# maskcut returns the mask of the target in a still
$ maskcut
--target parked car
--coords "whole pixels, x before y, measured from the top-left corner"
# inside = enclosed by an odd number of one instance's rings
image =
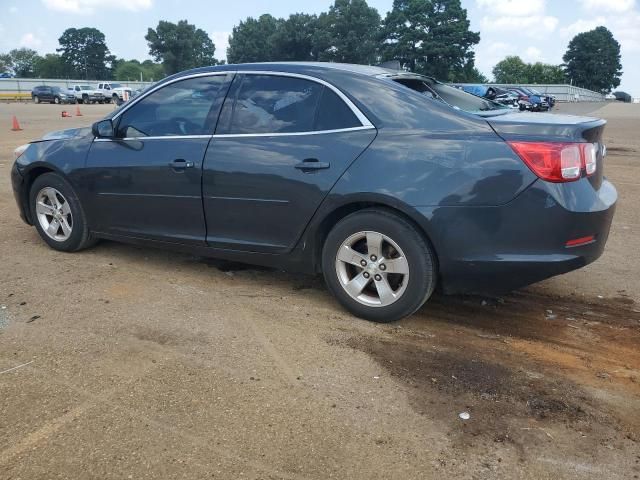
[[[488,101],[435,83],[436,96],[425,94],[426,79],[377,67],[312,63],[273,63],[217,66],[192,70],[167,78],[88,128],[64,130],[18,148],[10,176],[22,220],[33,226],[52,249],[74,253],[103,238],[310,273],[322,272],[331,293],[353,314],[379,322],[395,321],[418,310],[438,285],[444,293],[509,290],[585,266],[598,258],[604,249],[616,205],[617,191],[603,175],[605,120],[561,115],[508,113],[484,117],[464,111],[458,101],[473,110]]]
[[[41,103],[43,102],[59,104],[64,103],[75,103],[75,97],[71,92],[63,90],[61,87],[53,86],[47,86],[43,85],[34,87],[31,93],[32,99],[35,103]]]
[[[13,74],[7,72],[4,72],[0,73],[0,78],[6,79],[15,77],[13,75]]]
[[[104,95],[89,85],[74,85],[72,88],[74,95],[76,99],[79,103],[87,104],[92,103],[104,103],[105,99]]]
[[[126,101],[130,97],[132,93],[132,89],[125,87],[118,83],[106,82],[100,82],[97,87],[97,92],[100,92],[104,97],[106,102],[118,103],[122,101]]]
[[[518,95],[520,108],[521,110],[540,111],[547,111],[549,107],[548,103],[540,96],[534,94],[523,87],[507,87],[506,90],[510,91]]]
[[[491,100],[471,94],[453,86],[445,84],[431,77],[400,71],[395,71],[387,74],[386,78],[392,79],[393,81],[404,85],[424,95],[428,98],[444,103],[453,108],[461,110],[483,117],[489,117],[509,113],[510,109],[505,106]]]
[[[519,97],[514,93],[494,86],[467,84],[459,84],[454,86],[468,93],[491,100],[502,105],[512,108],[519,108]]]
[[[521,87],[522,89],[532,95],[535,95],[541,98],[544,103],[545,101],[547,105],[549,110],[552,109],[555,104],[555,96],[547,94],[544,94],[533,88],[527,87]]]

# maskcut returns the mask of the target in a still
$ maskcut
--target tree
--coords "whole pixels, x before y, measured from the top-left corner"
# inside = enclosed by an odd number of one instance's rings
[[[514,84],[522,83],[529,84],[562,84],[566,82],[565,73],[562,66],[546,64],[539,62],[532,64],[523,62],[521,58],[517,56],[508,56],[497,64],[493,69],[494,78],[497,83]]]
[[[165,76],[164,72],[164,68],[162,64],[157,64],[150,60],[146,60],[141,63],[143,69],[144,79],[151,81],[156,81],[163,78]]]
[[[11,63],[11,67],[17,77],[34,77],[34,66],[37,60],[40,58],[36,51],[28,48],[12,49],[8,55]]]
[[[72,28],[65,30],[59,40],[60,48],[56,50],[61,53],[61,58],[67,66],[68,72],[73,76],[78,78],[93,79],[106,79],[111,77],[111,62],[115,60],[115,57],[111,55],[105,41],[105,35],[97,29],[85,27],[80,29]]]
[[[382,32],[382,39],[384,43],[383,57],[388,60],[398,60],[403,67],[411,71],[428,75],[444,80],[453,80],[464,71],[469,72],[474,69],[474,54],[472,47],[480,42],[480,33],[471,31],[466,9],[462,8],[460,0],[394,0],[392,9],[385,19]]]
[[[563,58],[566,66],[567,77],[573,84],[602,93],[608,93],[614,88],[620,85],[620,79],[622,72],[620,45],[609,30],[603,26],[599,26],[593,30],[576,35],[569,43],[568,49]]]
[[[157,61],[162,62],[166,74],[173,74],[187,69],[217,64],[215,53],[215,46],[213,42],[205,31],[189,23],[185,20],[181,20],[176,24],[165,21],[160,21],[156,29],[149,28],[145,38],[148,42],[150,54]]]
[[[47,54],[43,57],[38,57],[34,65],[35,75],[40,78],[68,78],[69,76],[66,64],[58,54]]]
[[[518,56],[509,56],[496,64],[493,69],[493,73],[496,83],[509,84],[528,83],[528,68],[526,63]]]
[[[566,83],[565,71],[562,66],[556,65],[546,64],[539,62],[532,64],[528,64],[528,83],[541,84],[562,84]]]
[[[483,74],[474,66],[473,62],[470,62],[461,69],[453,73],[451,80],[456,82],[465,83],[489,83],[489,79]]]
[[[114,76],[115,80],[123,81],[140,80],[142,74],[144,79],[143,69],[139,61],[135,60],[126,61],[122,60],[118,61],[114,69]]]
[[[314,49],[314,40],[318,27],[318,16],[299,13],[290,15],[288,19],[277,21],[275,30],[270,39],[270,43],[273,50],[270,56],[273,61],[311,61],[319,59],[317,53]]]
[[[7,54],[0,54],[0,72],[5,73],[3,72],[7,72],[13,68],[13,64],[12,59],[10,54],[6,53]]]
[[[249,17],[233,28],[231,36],[229,38],[229,46],[227,50],[227,58],[229,63],[239,63],[262,62],[272,61],[276,60],[275,56],[274,37],[279,28],[284,21],[283,19],[277,19],[269,14],[265,14],[256,19]]]
[[[329,11],[321,14],[318,19],[318,27],[314,36],[314,47],[318,60],[362,64],[379,63],[378,50],[381,18],[377,10],[368,6],[366,0],[335,0]]]
[[[131,81],[136,80],[151,81],[161,79],[164,74],[164,69],[162,65],[154,63],[150,60],[146,60],[142,63],[135,59],[129,60],[120,59],[115,62],[114,75],[114,79],[122,81]]]

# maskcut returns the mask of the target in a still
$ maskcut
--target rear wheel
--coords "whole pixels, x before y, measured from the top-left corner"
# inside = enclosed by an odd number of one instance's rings
[[[30,190],[30,201],[32,216],[36,229],[44,241],[52,248],[60,251],[71,252],[80,250],[91,246],[94,242],[89,232],[85,216],[78,199],[73,189],[65,179],[56,173],[46,173],[36,178]]]
[[[423,305],[433,292],[436,282],[435,259],[433,251],[428,243],[412,224],[401,217],[382,209],[367,209],[347,216],[336,225],[328,235],[323,248],[322,259],[323,274],[330,290],[343,306],[357,316],[377,322],[391,322],[410,315]]]

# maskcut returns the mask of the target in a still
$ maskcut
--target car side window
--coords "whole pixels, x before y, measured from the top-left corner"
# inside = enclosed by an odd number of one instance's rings
[[[165,86],[145,97],[122,114],[118,123],[117,136],[121,138],[133,137],[162,136],[211,135],[224,97],[223,89],[227,84],[227,75],[217,75],[193,78],[180,81]]]
[[[271,75],[249,75],[243,76],[239,85],[225,103],[217,133],[241,134],[288,133],[313,131],[317,107],[324,87],[319,83],[299,78]]]

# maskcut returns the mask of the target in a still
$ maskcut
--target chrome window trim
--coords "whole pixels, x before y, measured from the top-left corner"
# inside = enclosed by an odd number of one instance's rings
[[[350,128],[327,130],[322,130],[302,132],[290,132],[268,133],[242,134],[214,134],[212,138],[234,138],[267,137],[277,137],[298,136],[317,135],[347,132],[367,130],[376,129],[372,124],[371,126],[349,127]]]
[[[226,136],[277,136],[299,134],[322,133],[365,128],[375,128],[368,118],[358,108],[342,91],[330,83],[316,77],[297,73],[276,71],[246,70],[228,70],[230,71],[212,72],[204,72],[180,77],[156,86],[135,99],[131,104],[127,105],[110,119],[114,121],[139,102],[156,91],[164,87],[180,81],[195,78],[211,76],[246,74],[255,75],[260,75],[281,76],[302,79],[318,83],[330,89],[342,99],[347,105],[361,123],[361,127],[354,127],[343,129],[321,131],[280,133],[238,134],[223,134]],[[143,137],[148,139],[153,137]]]
[[[274,137],[304,136],[315,135],[319,135],[369,130],[376,129],[372,126],[360,126],[341,129],[301,132],[262,133],[250,134],[225,134],[203,135],[182,135],[160,136],[138,137],[128,137],[115,139],[109,138],[95,138],[93,142],[139,141],[145,140],[173,140],[180,139],[184,140],[191,139],[205,139],[228,138]]]

